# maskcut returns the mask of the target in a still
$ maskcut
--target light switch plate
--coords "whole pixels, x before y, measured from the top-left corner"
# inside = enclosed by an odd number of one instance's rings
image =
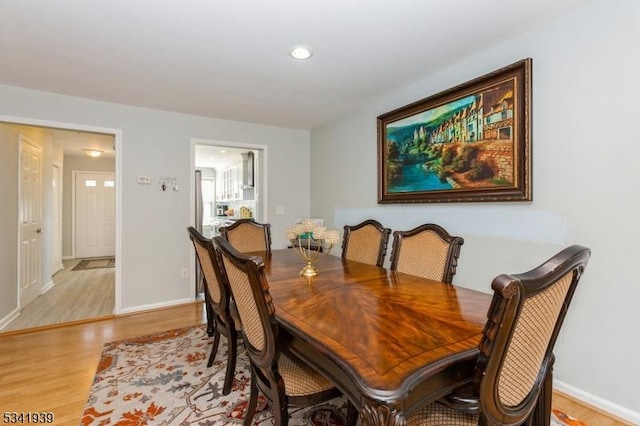
[[[276,205],[275,214],[280,216],[285,214],[285,211],[284,206],[277,206]]]
[[[149,176],[138,176],[137,179],[138,184],[144,184],[148,185],[151,184],[151,177]]]

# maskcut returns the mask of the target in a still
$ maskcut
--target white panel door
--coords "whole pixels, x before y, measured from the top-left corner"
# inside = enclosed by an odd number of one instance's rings
[[[20,134],[20,165],[19,212],[20,224],[19,283],[20,307],[24,307],[39,295],[42,287],[42,166],[42,150],[26,138]]]
[[[115,256],[115,174],[111,172],[76,172],[75,187],[75,258],[81,258],[111,256]]]

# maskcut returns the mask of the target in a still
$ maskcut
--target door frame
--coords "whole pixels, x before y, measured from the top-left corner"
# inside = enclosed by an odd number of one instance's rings
[[[62,122],[14,116],[0,115],[0,122],[32,126],[46,127],[87,132],[110,134],[114,136],[115,162],[115,198],[116,220],[115,251],[118,261],[115,266],[115,301],[114,314],[119,314],[122,310],[122,267],[126,262],[122,257],[122,191],[120,186],[122,181],[122,150],[123,142],[121,129],[110,128],[74,123]]]
[[[63,230],[62,226],[63,210],[63,204],[62,199],[63,195],[62,190],[63,178],[64,174],[63,165],[55,159],[52,164],[53,171],[52,172],[52,177],[55,176],[58,181],[58,186],[55,191],[57,199],[57,207],[54,203],[52,213],[57,215],[57,221],[52,221],[52,225],[55,227],[53,240],[52,243],[53,249],[59,251],[59,260],[52,256],[52,260],[58,262],[51,265],[53,274],[63,269],[62,254],[62,250]]]
[[[191,138],[190,157],[189,189],[190,199],[190,205],[189,222],[191,226],[195,226],[195,178],[195,149],[196,145],[205,145],[235,148],[261,150],[261,163],[256,165],[254,172],[255,179],[260,181],[259,191],[261,200],[260,202],[261,216],[263,222],[268,222],[268,216],[267,201],[268,197],[267,190],[268,186],[267,182],[268,146],[262,144],[238,142],[232,142],[219,140],[195,138]],[[189,263],[190,266],[189,277],[196,277],[195,268],[196,263],[194,250],[190,250],[189,253],[190,258]]]
[[[115,179],[115,172],[99,171],[76,170],[72,170],[72,201],[71,205],[72,227],[71,237],[72,257],[76,260],[76,188],[76,181],[78,173],[103,174],[113,174]],[[114,183],[117,185],[117,182]]]

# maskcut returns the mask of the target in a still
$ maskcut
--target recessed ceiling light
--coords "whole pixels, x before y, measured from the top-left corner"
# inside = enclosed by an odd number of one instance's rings
[[[289,51],[289,55],[293,58],[299,60],[305,60],[310,58],[313,54],[310,48],[305,46],[295,46]]]

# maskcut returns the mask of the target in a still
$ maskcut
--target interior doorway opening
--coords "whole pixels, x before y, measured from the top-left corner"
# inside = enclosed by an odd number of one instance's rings
[[[211,238],[219,235],[219,228],[233,223],[239,219],[251,219],[261,222],[266,222],[266,184],[265,180],[266,160],[266,146],[206,140],[192,140],[192,172],[193,180],[191,193],[193,197],[192,208],[193,226],[206,237]],[[191,253],[194,272],[196,299],[202,299],[204,290],[202,277],[193,252]]]
[[[95,316],[87,307],[87,300],[74,296],[68,297],[69,305],[62,305],[58,289],[70,289],[72,285],[61,285],[61,277],[65,276],[65,267],[74,260],[70,227],[72,205],[68,199],[72,191],[71,178],[71,171],[74,167],[68,156],[91,161],[86,149],[98,151],[103,155],[94,162],[111,162],[111,171],[117,175],[115,181],[119,181],[121,158],[116,149],[121,143],[121,130],[0,115],[0,134],[3,144],[15,144],[15,135],[27,135],[43,147],[42,182],[42,196],[41,200],[43,216],[41,229],[42,241],[41,253],[42,279],[37,298],[29,304],[21,304],[18,296],[12,310],[0,318],[0,331],[10,331],[114,315],[120,308],[120,270],[116,267],[112,267],[109,283],[111,297],[96,300],[97,308]],[[115,225],[110,236],[111,241],[115,241],[115,255],[120,254],[120,212],[119,189],[115,186]],[[10,279],[5,284],[16,287],[19,296],[19,280]],[[15,262],[16,277],[20,275],[21,260]],[[44,303],[43,299],[55,299],[55,303]],[[16,157],[12,156],[3,160],[16,162]],[[74,280],[83,273],[72,272]],[[16,218],[14,226],[18,227],[20,221]],[[97,270],[86,272],[97,274]],[[16,186],[19,179],[16,174]],[[34,318],[28,319],[29,314]]]

